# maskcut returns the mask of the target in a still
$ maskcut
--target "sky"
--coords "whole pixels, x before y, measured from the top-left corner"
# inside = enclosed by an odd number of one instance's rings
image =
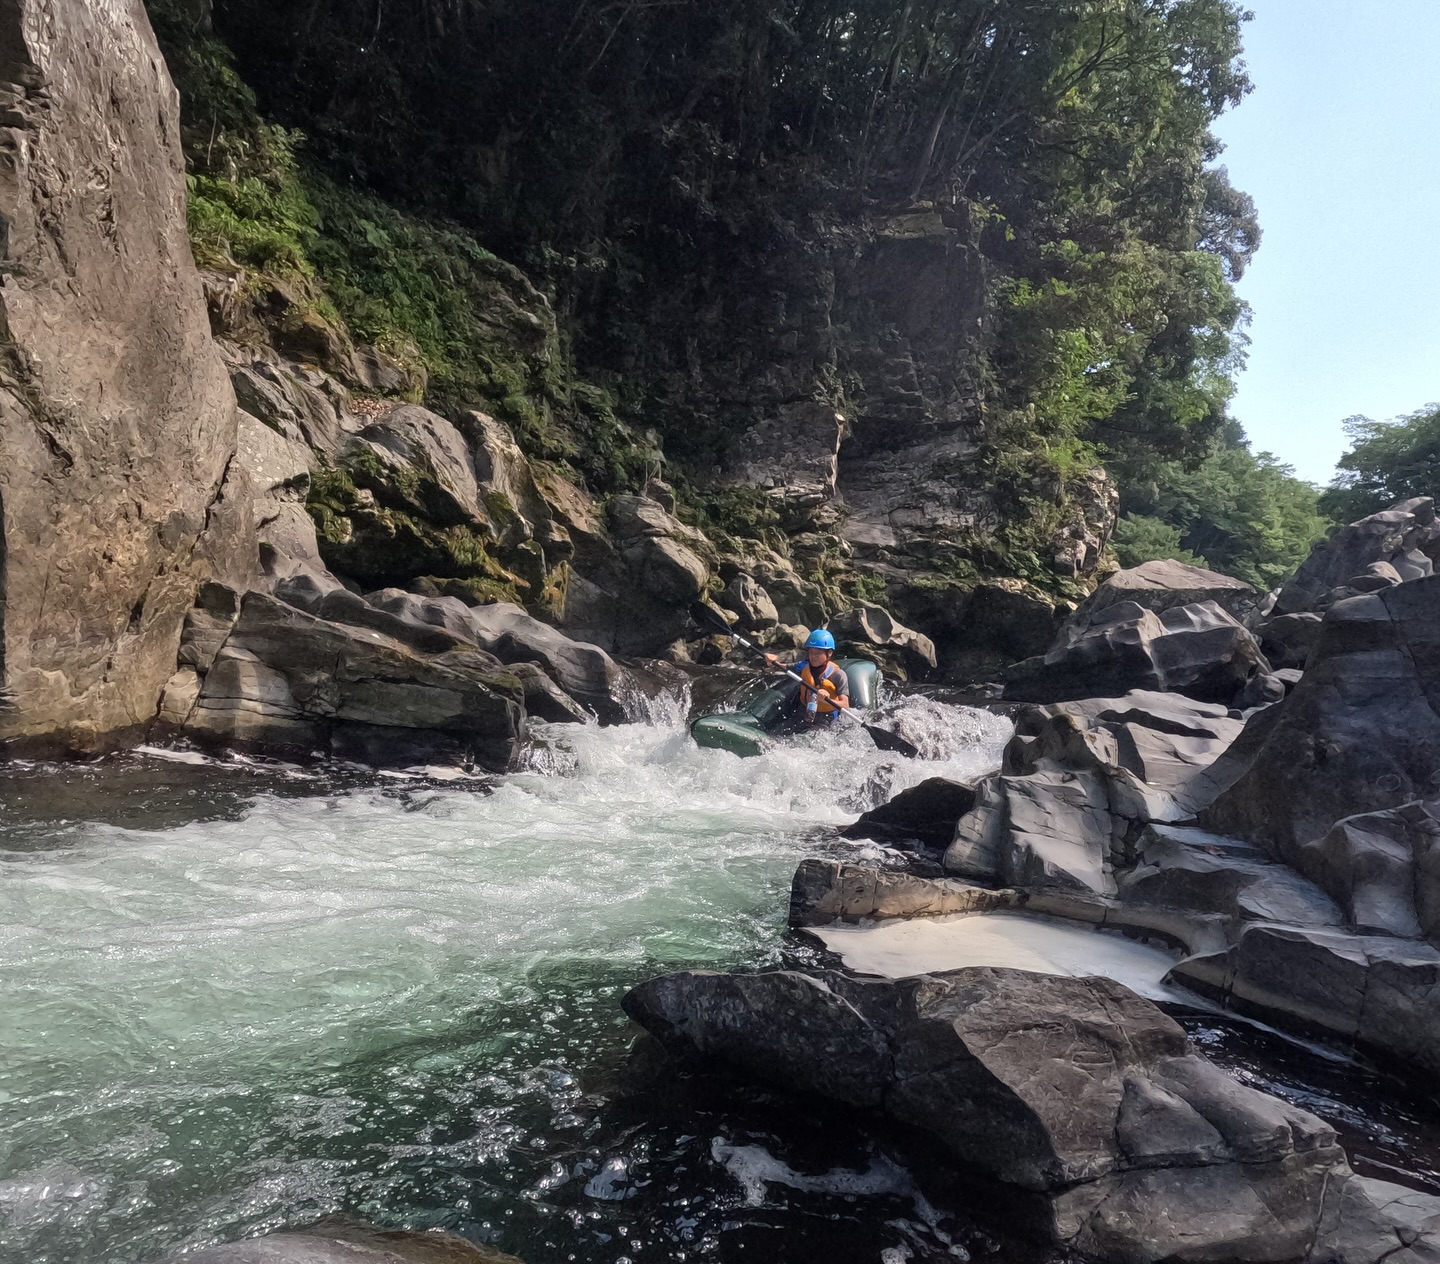
[[[1253,310],[1249,359],[1232,406],[1257,451],[1271,451],[1309,481],[1328,484],[1346,444],[1341,422],[1352,414],[1387,420],[1440,400],[1440,0],[1246,0],[1255,17],[1246,27],[1245,58],[1256,89],[1216,126],[1233,183],[1256,198],[1263,233],[1262,246],[1237,289]]]

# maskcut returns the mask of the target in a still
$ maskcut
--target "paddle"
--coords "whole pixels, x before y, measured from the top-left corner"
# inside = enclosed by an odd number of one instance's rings
[[[897,735],[882,728],[864,722],[851,708],[841,708],[840,713],[863,727],[879,749],[911,758],[919,756],[919,749]],[[732,637],[752,652],[763,654],[763,650],[737,632],[713,609],[701,602],[695,602],[690,609],[691,617],[697,624],[714,632]],[[796,672],[786,669],[782,673],[804,686],[804,681]]]

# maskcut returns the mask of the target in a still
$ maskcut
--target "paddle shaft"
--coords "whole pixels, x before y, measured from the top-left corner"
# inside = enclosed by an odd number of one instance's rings
[[[765,654],[763,650],[732,629],[726,627],[727,633],[753,652]],[[798,673],[789,669],[783,669],[783,674],[807,689],[814,689]],[[858,715],[853,715],[850,707],[842,707],[837,705],[836,710],[853,718],[864,725]],[[865,725],[867,729],[871,726]]]

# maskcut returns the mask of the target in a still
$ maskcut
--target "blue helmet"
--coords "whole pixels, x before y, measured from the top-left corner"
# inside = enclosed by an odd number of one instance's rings
[[[820,649],[834,651],[837,645],[833,636],[828,630],[822,628],[811,631],[804,644],[805,649]]]

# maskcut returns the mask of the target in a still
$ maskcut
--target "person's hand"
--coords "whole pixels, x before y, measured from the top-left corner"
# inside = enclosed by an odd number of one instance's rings
[[[768,665],[774,667],[779,663],[779,656],[773,653],[766,652],[764,655],[765,660]]]

